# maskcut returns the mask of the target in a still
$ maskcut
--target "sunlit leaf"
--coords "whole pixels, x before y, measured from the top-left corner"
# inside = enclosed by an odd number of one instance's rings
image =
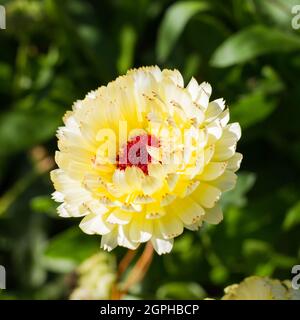
[[[260,25],[254,25],[240,31],[225,40],[215,52],[211,60],[211,65],[217,67],[227,67],[232,65],[249,61],[261,55],[279,52],[290,52],[300,49],[300,38],[294,35],[283,32],[273,28],[271,31],[268,27]]]
[[[262,121],[266,118],[275,110],[276,106],[276,100],[269,98],[260,92],[254,92],[244,96],[236,103],[231,106],[231,117],[232,121],[236,121],[240,123],[241,127],[244,129],[250,127],[250,126]]]
[[[288,230],[300,223],[300,202],[298,202],[291,208],[290,208],[286,215],[286,216],[283,223],[283,228],[286,230]]]
[[[208,10],[208,6],[205,2],[189,1],[185,2],[178,2],[169,7],[163,19],[159,29],[157,42],[156,49],[157,57],[160,62],[164,62],[172,51],[177,40],[184,29],[189,20],[196,14],[200,12]]]
[[[59,234],[52,239],[49,244],[45,252],[45,263],[49,269],[61,272],[68,272],[72,270],[82,261],[87,258],[98,250],[100,250],[99,245],[99,240],[95,237],[90,237],[85,234],[76,226],[69,229]]]
[[[57,205],[56,204],[51,198],[50,196],[37,196],[32,199],[30,203],[32,210],[36,212],[45,213],[52,217],[58,217],[57,213],[56,212]]]
[[[120,34],[120,54],[117,65],[118,65],[118,70],[120,74],[122,74],[126,73],[126,71],[132,67],[134,55],[134,51],[136,40],[136,33],[134,29],[130,26],[124,26],[121,31]]]
[[[1,144],[0,155],[3,153],[7,154],[13,152],[25,149],[38,143],[46,140],[53,136],[56,131],[58,126],[61,122],[62,110],[55,110],[44,111],[46,110],[29,111],[17,110],[4,114],[0,118],[0,146]]]

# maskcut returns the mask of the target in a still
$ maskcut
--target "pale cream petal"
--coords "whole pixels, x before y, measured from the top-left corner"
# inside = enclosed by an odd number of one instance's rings
[[[199,230],[199,229],[202,225],[203,224],[203,220],[201,220],[203,219],[199,220],[196,222],[190,225],[185,225],[185,228],[191,231],[195,231]]]
[[[164,216],[166,213],[165,207],[160,207],[160,203],[146,204],[146,219],[158,219]]]
[[[168,210],[178,215],[178,216],[182,221],[185,225],[191,225],[200,220],[201,220],[205,213],[204,209],[195,201],[190,197],[186,197],[186,198],[177,200],[171,205],[170,206]]]
[[[199,87],[198,82],[192,77],[186,88],[190,94],[192,98],[193,101],[195,101],[198,96],[200,88],[199,90]]]
[[[222,98],[213,101],[209,103],[208,107],[205,114],[205,120],[206,122],[210,122],[212,121],[219,116],[220,113],[224,110],[225,106],[225,102]]]
[[[184,84],[183,78],[181,74],[178,70],[174,69],[175,70],[164,69],[162,72],[163,76],[170,78],[174,83],[176,85],[183,88]]]
[[[164,239],[171,239],[176,237],[180,235],[183,231],[183,226],[182,222],[176,215],[172,214],[166,214],[165,216],[158,220],[158,222],[161,234],[162,235]]]
[[[179,175],[175,173],[173,174],[168,174],[167,178],[166,176],[166,180],[167,182],[169,187],[169,191],[173,191],[176,186],[177,182],[178,182],[179,176]]]
[[[147,195],[142,194],[138,194],[140,195],[137,195],[134,201],[135,204],[144,204],[151,203],[155,202],[155,199]]]
[[[156,252],[160,255],[168,253],[172,250],[174,240],[172,239],[165,239],[157,237],[154,234],[151,239],[151,242]]]
[[[134,166],[130,167],[127,167],[125,171],[125,173],[126,181],[131,190],[140,190],[141,188],[142,181],[144,177],[142,170]]]
[[[160,206],[162,206],[163,207],[168,205],[172,203],[176,198],[176,195],[171,195],[173,194],[166,193],[166,194],[162,196],[162,201],[161,199]]]
[[[74,113],[71,111],[67,111],[64,116],[63,119],[63,121],[65,125],[65,127],[61,127],[58,129],[67,130],[68,130],[76,134],[80,134],[80,127],[76,120],[74,116],[73,117]]]
[[[219,199],[221,195],[221,190],[209,184],[202,182],[201,182],[199,186],[190,196],[190,197],[201,205],[206,208],[212,208]]]
[[[112,179],[113,179],[113,183],[122,191],[128,190],[130,188],[129,185],[126,180],[125,172],[126,171],[117,169],[114,173]]]
[[[204,151],[204,163],[205,165],[209,163],[211,160],[214,154],[215,149],[215,145],[213,144],[211,144],[207,146]]]
[[[73,217],[80,217],[84,216],[88,214],[88,210],[83,211],[79,211],[77,207],[76,209],[66,203],[62,203],[57,209],[58,213],[59,216],[64,218]]]
[[[216,121],[210,122],[206,127],[206,128],[208,135],[208,144],[210,144],[214,143],[222,137],[223,130],[221,126],[219,121],[217,119]]]
[[[60,212],[59,210],[60,215],[65,217],[69,215],[70,216],[79,217],[87,214],[87,210],[83,210],[82,206],[89,202],[93,200],[89,192],[83,188],[79,182],[68,177],[64,171],[60,169],[56,169],[51,172],[51,179],[57,192],[64,195],[65,206],[60,206]]]
[[[139,245],[139,243],[133,242],[130,237],[129,232],[129,225],[119,225],[118,228],[118,234],[117,241],[119,246],[122,246],[132,250],[136,249]]]
[[[193,181],[189,182],[186,188],[186,189],[181,196],[182,197],[184,198],[188,196],[195,191],[195,189],[199,186],[200,182],[201,181],[195,181],[191,180]]]
[[[84,204],[84,205],[89,211],[98,215],[102,215],[107,212],[108,212],[109,209],[104,205],[100,203],[100,202],[96,200],[92,200]]]
[[[150,176],[145,176],[142,182],[142,189],[145,194],[150,196],[159,189],[161,188],[163,181],[154,177]]]
[[[163,165],[159,163],[153,164],[154,163],[150,163],[148,166],[148,172],[149,176],[156,177],[154,178],[160,179],[164,179],[164,178],[166,174],[165,170]]]
[[[105,216],[92,213],[90,213],[82,219],[79,226],[82,230],[84,232],[88,234],[96,234],[105,235],[109,233],[110,233],[113,228],[113,225],[105,222],[106,214]]]
[[[157,161],[161,161],[162,160],[161,149],[157,147],[150,146],[146,146],[146,149],[149,154],[153,159]]]
[[[209,100],[212,90],[210,83],[204,82],[199,85],[199,93],[196,102],[205,110],[206,110],[208,106]]]
[[[235,153],[236,149],[236,142],[234,141],[233,140],[231,145],[227,145],[223,143],[219,144],[215,146],[215,151],[212,160],[215,161],[226,161],[230,159]]]
[[[224,128],[227,124],[229,121],[230,117],[229,113],[229,109],[225,109],[219,116],[219,120],[222,127]]]
[[[238,141],[241,137],[241,128],[239,124],[239,123],[235,122],[237,123],[232,123],[226,126],[225,134],[227,131],[235,136]]]
[[[114,227],[114,228],[110,233],[103,235],[101,239],[101,243],[100,247],[109,252],[113,250],[118,244],[117,237],[118,239],[118,231],[117,227]]]
[[[229,125],[223,130],[223,133],[222,138],[217,141],[215,147],[215,151],[213,159],[217,161],[222,161],[227,160],[233,156],[235,152],[236,148],[236,144],[240,137],[241,132],[240,130],[240,126],[236,123]]]
[[[212,208],[208,208],[205,210],[205,214],[203,220],[208,223],[213,224],[217,224],[221,222],[223,218],[223,215],[221,207],[217,204]]]
[[[229,170],[235,172],[240,168],[241,162],[243,158],[242,154],[237,152],[227,161],[227,170]]]
[[[132,217],[132,213],[128,212],[118,209],[114,209],[109,215],[106,221],[113,224],[119,224],[124,225],[122,224],[127,224],[131,221]]]
[[[167,239],[169,240],[163,239],[152,237],[151,242],[154,248],[159,255],[165,254],[171,252],[172,248],[173,248],[173,244],[174,240],[172,239]]]
[[[153,224],[152,220],[145,219],[143,216],[139,215],[134,217],[130,224],[130,229],[129,233],[130,239],[134,242],[139,242],[141,243],[149,241],[151,239],[152,235],[153,228]]]
[[[64,194],[62,192],[56,191],[52,193],[52,199],[56,201],[57,202],[63,202],[64,200]]]
[[[200,181],[209,181],[214,180],[223,174],[227,166],[227,162],[209,162],[205,167],[202,173],[198,177]]]
[[[237,180],[237,175],[231,171],[225,171],[222,175],[215,180],[209,182],[217,188],[223,191],[223,192],[228,191],[234,188],[235,185]]]

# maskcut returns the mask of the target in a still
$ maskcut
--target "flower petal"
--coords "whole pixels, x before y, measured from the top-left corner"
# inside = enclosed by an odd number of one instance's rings
[[[206,211],[203,220],[208,223],[213,224],[217,224],[221,222],[223,218],[223,214],[220,206],[218,205],[216,205],[212,208],[206,209]]]
[[[237,180],[237,175],[231,171],[225,171],[222,175],[215,180],[210,182],[213,185],[217,188],[223,191],[223,192],[228,191],[234,188],[235,185]]]
[[[201,220],[205,213],[204,209],[195,201],[190,197],[186,197],[186,198],[177,200],[171,205],[169,210],[175,212],[181,220],[185,225],[191,225],[200,220]]]
[[[92,213],[90,213],[82,219],[79,226],[82,230],[84,232],[88,234],[97,234],[104,235],[110,233],[114,226],[111,224],[105,222],[105,217],[106,219],[107,214],[102,216]]]
[[[151,242],[156,252],[160,255],[168,253],[172,250],[174,241],[173,239],[164,239],[153,236],[151,239]]]
[[[241,162],[243,157],[241,153],[236,152],[227,162],[227,170],[229,170],[235,172],[240,168]]]
[[[199,186],[190,196],[190,197],[201,205],[206,208],[212,208],[219,199],[221,195],[221,191],[217,188],[209,184],[202,182],[201,182]]]
[[[182,222],[176,215],[172,214],[168,214],[166,215],[160,219],[159,218],[157,223],[159,224],[160,231],[164,239],[171,239],[176,237],[180,235],[183,231],[183,226]]]
[[[117,240],[118,234],[118,230],[116,226],[110,233],[103,235],[101,239],[101,243],[100,247],[109,252],[113,250],[118,244]]]
[[[116,209],[111,212],[106,221],[113,224],[128,224],[132,218],[132,213],[123,211],[119,209]]]
[[[223,174],[227,166],[227,162],[209,162],[205,167],[201,175],[197,177],[200,179],[198,180],[205,181],[209,181],[214,180]]]

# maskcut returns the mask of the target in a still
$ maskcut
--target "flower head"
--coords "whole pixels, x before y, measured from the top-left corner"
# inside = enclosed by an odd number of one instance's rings
[[[243,280],[240,284],[236,284],[228,286],[225,290],[225,294],[221,300],[300,300],[299,290],[298,292],[292,289],[290,281],[281,281],[264,277],[252,276]]]
[[[113,285],[114,285],[116,278],[115,267],[115,263],[113,257],[104,252],[102,252],[92,256],[88,259],[83,262],[78,268],[77,272],[78,276],[78,284],[71,294],[70,297],[71,300],[105,300],[110,299]]]
[[[181,234],[184,229],[196,230],[205,222],[217,225],[222,219],[222,212],[218,202],[222,193],[234,187],[236,180],[235,172],[239,167],[242,157],[241,153],[236,153],[236,145],[241,135],[239,123],[228,124],[229,112],[222,98],[209,102],[212,89],[210,85],[204,82],[200,84],[193,78],[185,88],[181,74],[176,70],[161,70],[157,67],[146,67],[129,71],[126,75],[88,94],[84,100],[75,102],[72,111],[67,112],[64,118],[64,126],[58,129],[58,146],[60,151],[56,153],[56,161],[59,167],[50,174],[56,190],[53,195],[55,200],[62,203],[58,208],[59,215],[65,217],[84,217],[80,224],[81,229],[88,234],[102,234],[101,247],[110,251],[118,245],[135,250],[143,242],[151,241],[156,251],[160,254],[170,252],[173,245],[173,239]]]

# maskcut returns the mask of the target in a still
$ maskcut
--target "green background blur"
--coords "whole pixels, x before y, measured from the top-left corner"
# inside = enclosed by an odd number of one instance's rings
[[[237,187],[224,195],[222,202],[225,213],[223,222],[216,226],[206,226],[198,232],[186,232],[176,240],[173,252],[162,257],[156,256],[143,282],[132,289],[129,296],[137,298],[202,298],[206,296],[220,297],[226,285],[237,282],[250,275],[266,275],[282,279],[291,279],[291,267],[300,261],[300,33],[292,28],[292,7],[300,1],[282,0],[173,1],[165,0],[69,0],[65,1],[53,0],[36,1],[14,0],[1,2],[7,9],[7,29],[0,31],[0,262],[7,269],[7,290],[1,290],[0,298],[66,299],[77,280],[73,271],[79,263],[99,250],[100,237],[84,235],[78,227],[79,219],[61,219],[56,214],[56,205],[49,196],[53,190],[49,177],[56,145],[55,133],[65,111],[71,108],[73,102],[84,97],[87,92],[105,84],[132,67],[157,64],[161,67],[178,68],[187,82],[192,75],[199,81],[209,81],[213,87],[213,98],[224,97],[231,110],[231,120],[240,122],[243,133],[238,149],[244,156]],[[111,252],[119,260],[126,253],[125,249],[119,248]]]

